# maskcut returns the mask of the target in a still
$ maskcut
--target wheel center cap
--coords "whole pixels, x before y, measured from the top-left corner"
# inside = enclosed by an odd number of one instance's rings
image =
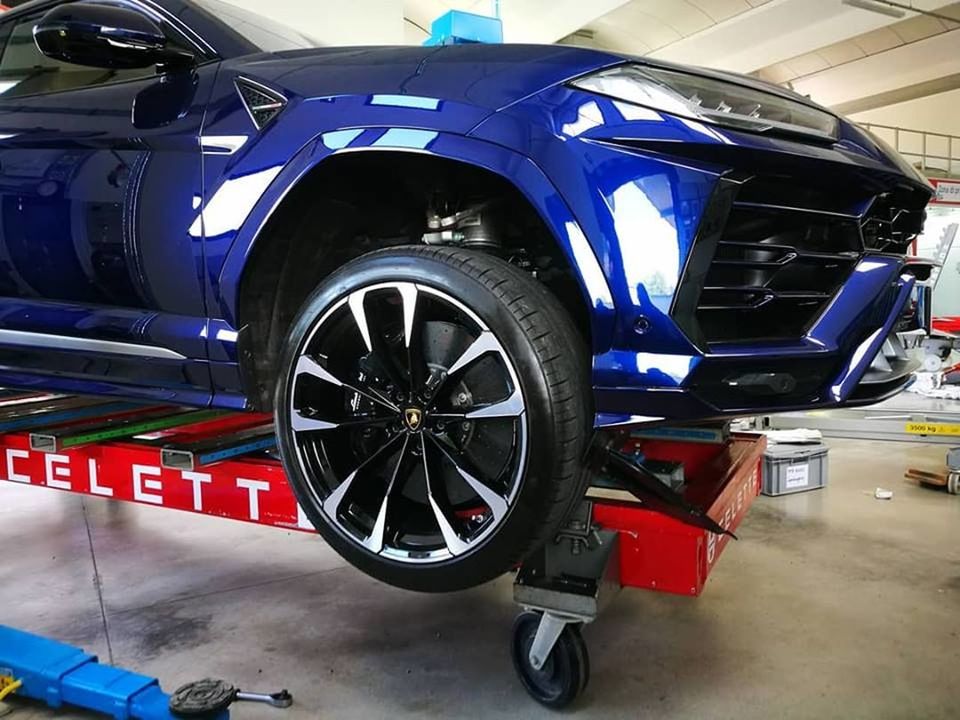
[[[408,407],[403,409],[403,418],[407,429],[411,432],[417,432],[422,428],[424,417],[424,413],[422,409],[418,407]]]

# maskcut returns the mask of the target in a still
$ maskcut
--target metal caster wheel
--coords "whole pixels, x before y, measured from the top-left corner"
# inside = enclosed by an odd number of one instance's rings
[[[952,472],[948,474],[946,489],[949,494],[956,495],[960,494],[960,473],[956,472]]]
[[[537,701],[547,707],[558,709],[565,707],[574,701],[587,686],[590,671],[588,651],[580,632],[580,624],[576,623],[553,620],[562,624],[562,630],[553,625],[559,633],[539,668],[535,666],[534,648],[539,629],[542,625],[547,635],[552,634],[549,619],[545,622],[542,614],[534,612],[524,612],[517,617],[513,626],[512,655],[515,670],[528,693]]]

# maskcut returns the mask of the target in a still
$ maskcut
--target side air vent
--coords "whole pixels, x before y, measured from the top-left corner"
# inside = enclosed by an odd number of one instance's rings
[[[262,129],[278,115],[282,112],[288,100],[278,92],[251,80],[240,77],[235,82],[237,90],[253,122],[258,129]]]

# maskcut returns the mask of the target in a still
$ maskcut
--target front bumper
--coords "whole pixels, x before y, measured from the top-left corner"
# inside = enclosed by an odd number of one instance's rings
[[[771,347],[759,352],[721,353],[689,357],[689,372],[683,377],[674,376],[674,386],[603,386],[595,388],[598,427],[646,422],[725,417],[748,413],[777,412],[844,405],[865,405],[878,402],[902,390],[912,380],[911,367],[895,363],[886,375],[875,370],[870,382],[863,382],[891,335],[895,335],[898,322],[908,307],[916,278],[903,272],[904,260],[888,256],[866,257],[800,346],[788,349]],[[643,358],[644,365],[670,365],[672,357]],[[620,361],[627,362],[628,358],[621,354]]]
[[[572,211],[603,271],[615,304],[615,327],[610,337],[593,337],[597,424],[690,420],[747,413],[873,402],[900,390],[910,377],[893,371],[883,382],[857,387],[907,306],[914,281],[903,254],[920,225],[931,190],[846,123],[840,141],[829,145],[723,130],[560,86],[494,115],[472,133],[526,154],[546,173]]]

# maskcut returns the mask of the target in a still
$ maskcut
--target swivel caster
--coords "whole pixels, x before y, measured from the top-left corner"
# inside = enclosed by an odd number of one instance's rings
[[[513,624],[512,657],[515,669],[527,692],[538,702],[553,709],[563,708],[573,702],[587,686],[590,671],[588,652],[580,631],[581,623],[549,613],[528,612],[519,615]]]
[[[960,472],[950,472],[948,475],[946,488],[948,493],[955,495],[960,494]]]

